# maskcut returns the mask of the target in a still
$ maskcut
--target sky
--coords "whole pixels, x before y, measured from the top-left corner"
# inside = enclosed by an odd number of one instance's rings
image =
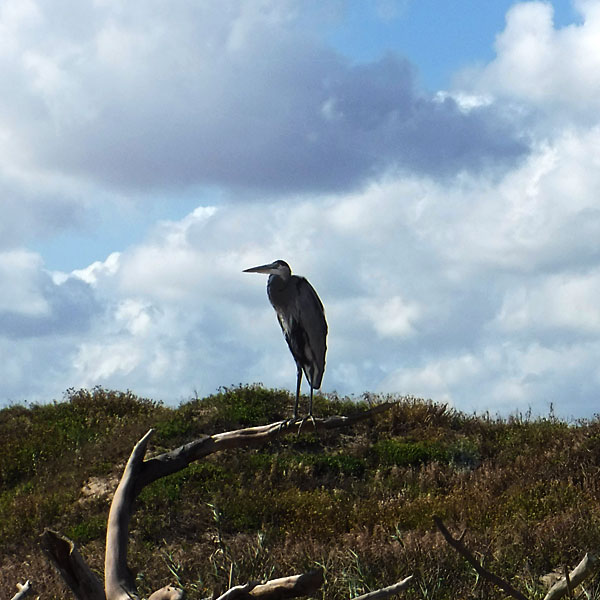
[[[130,0],[3,0],[0,17],[0,405],[60,400],[67,389],[97,386],[125,390],[173,405],[238,383],[295,389],[295,367],[265,293],[266,276],[242,273],[245,268],[282,258],[314,285],[324,303],[329,325],[327,364],[322,391],[359,397],[365,392],[415,395],[479,414],[554,413],[570,419],[593,417],[600,409],[600,0],[513,1],[351,0]]]

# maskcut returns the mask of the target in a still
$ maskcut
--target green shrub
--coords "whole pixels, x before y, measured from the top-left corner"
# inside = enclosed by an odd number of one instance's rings
[[[415,466],[432,461],[449,462],[451,455],[448,449],[436,441],[405,441],[393,439],[385,439],[375,443],[372,448],[372,453],[380,464],[391,466]]]

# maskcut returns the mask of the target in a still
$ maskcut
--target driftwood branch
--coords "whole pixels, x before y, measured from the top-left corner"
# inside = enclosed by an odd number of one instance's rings
[[[152,430],[148,431],[144,437],[134,447],[112,501],[107,528],[105,563],[105,586],[106,600],[137,600],[138,596],[134,579],[127,565],[127,547],[130,518],[132,514],[134,501],[143,488],[158,479],[184,469],[191,463],[219,451],[235,448],[261,446],[286,433],[295,433],[303,425],[302,421],[280,421],[273,424],[242,429],[204,437],[173,450],[150,459],[144,460]],[[308,421],[316,431],[344,427],[369,418],[392,407],[395,403],[384,403],[364,412],[349,416],[338,416]],[[265,598],[289,598],[301,595],[296,581],[296,588],[282,595],[282,591],[268,595],[268,589],[264,589]],[[256,598],[262,586],[254,586],[252,590],[238,589],[226,598],[241,597],[246,593]],[[283,590],[281,583],[271,589]]]
[[[136,481],[142,469],[144,457],[152,431],[151,429],[134,447],[112,501],[108,519],[105,560],[105,591],[107,600],[128,600],[132,598],[138,598],[134,578],[127,565],[127,547],[129,524],[136,494]]]
[[[384,588],[365,594],[353,599],[354,600],[380,600],[391,597],[398,594],[407,588],[413,577],[412,575],[411,575],[391,586]]]
[[[586,554],[582,560],[573,571],[565,573],[565,577],[552,586],[544,598],[544,600],[558,600],[582,583],[582,581],[594,571],[598,564],[598,560],[594,555]]]
[[[181,600],[184,598],[184,594],[183,590],[168,585],[156,591],[149,596],[148,600]]]
[[[73,593],[77,600],[105,600],[105,596],[103,586],[100,580],[87,564],[79,552],[74,542],[58,533],[47,529],[41,536],[41,547]]]
[[[18,593],[13,596],[11,600],[21,600],[33,592],[31,583],[28,579],[25,584],[17,583]]]
[[[217,598],[217,600],[251,600],[252,596],[250,596],[250,593],[257,584],[254,582],[243,585],[234,586],[225,592],[225,593]],[[204,599],[207,600],[212,600],[210,599]]]
[[[311,595],[319,589],[323,584],[324,578],[322,569],[316,569],[307,573],[299,575],[271,580],[263,584],[256,585],[249,593],[251,599],[270,600],[277,600]]]
[[[251,582],[246,584],[233,587],[220,596],[216,600],[284,600],[288,598],[293,598],[312,595],[323,585],[324,578],[322,569],[316,569],[307,573],[298,575],[270,580],[263,584],[256,582]]]
[[[349,416],[334,416],[326,418],[317,418],[307,421],[302,426],[302,421],[280,421],[270,424],[231,431],[204,437],[147,460],[143,462],[136,481],[135,491],[137,496],[141,489],[155,480],[179,471],[186,467],[193,462],[214,453],[229,449],[245,447],[255,447],[264,445],[286,433],[297,433],[301,426],[305,431],[311,427],[316,431],[330,430],[345,427],[370,418],[375,415],[390,409],[395,403],[387,402],[366,411]]]
[[[479,575],[492,583],[517,600],[528,600],[523,594],[513,587],[510,583],[484,568],[466,547],[461,539],[454,538],[448,531],[439,517],[434,516],[433,520],[447,542],[460,554],[468,561]]]

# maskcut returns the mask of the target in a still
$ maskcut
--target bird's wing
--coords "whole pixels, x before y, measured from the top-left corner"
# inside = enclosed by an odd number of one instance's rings
[[[315,290],[305,278],[294,276],[293,281],[296,291],[286,309],[285,314],[278,311],[279,321],[291,351],[294,357],[304,371],[309,382],[314,389],[319,389],[325,369],[326,339],[328,329],[323,306]]]

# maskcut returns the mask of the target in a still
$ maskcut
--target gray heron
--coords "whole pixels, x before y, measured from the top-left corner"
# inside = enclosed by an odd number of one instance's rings
[[[309,417],[312,418],[313,390],[320,388],[325,368],[326,340],[328,329],[322,302],[311,284],[303,277],[292,275],[289,265],[284,260],[277,260],[272,263],[247,269],[244,272],[269,274],[267,286],[267,295],[275,311],[283,333],[297,366],[297,380],[294,413],[294,422],[298,417],[298,406],[303,371],[310,386]]]

